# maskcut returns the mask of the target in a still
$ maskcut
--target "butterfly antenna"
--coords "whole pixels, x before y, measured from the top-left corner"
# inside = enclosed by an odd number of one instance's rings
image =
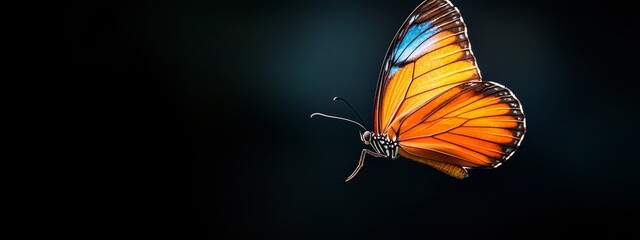
[[[315,113],[311,114],[310,118],[313,118],[314,116],[318,116],[335,119],[341,120],[349,122],[356,124],[362,128],[366,131],[366,128],[361,124],[357,122],[350,119],[335,116],[319,113]]]
[[[348,103],[346,99],[339,97],[335,97],[334,96],[333,101],[340,100],[344,102],[357,116],[360,121],[360,123],[364,126],[365,124],[363,120],[357,111],[353,108],[351,104]],[[366,131],[366,128],[365,129]]]

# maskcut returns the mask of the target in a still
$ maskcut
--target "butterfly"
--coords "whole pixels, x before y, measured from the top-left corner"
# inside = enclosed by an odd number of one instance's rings
[[[522,105],[510,89],[495,82],[483,81],[470,45],[465,24],[458,9],[449,0],[427,0],[420,4],[407,18],[393,39],[384,59],[376,88],[374,103],[373,130],[369,131],[364,126],[364,121],[350,104],[342,98],[333,98],[345,102],[358,116],[360,123],[350,119],[314,112],[310,117],[319,116],[348,121],[358,125],[365,131],[360,133],[361,142],[371,147],[362,150],[357,167],[345,181],[352,180],[363,166],[366,155],[395,159],[401,156],[430,166],[453,177],[460,179],[468,177],[468,169],[496,168],[511,157],[521,143],[526,131],[526,123]]]

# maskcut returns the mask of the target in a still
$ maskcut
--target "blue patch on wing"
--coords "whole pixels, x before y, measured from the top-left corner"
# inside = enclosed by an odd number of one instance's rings
[[[434,35],[435,29],[428,29],[432,26],[429,21],[423,23],[417,24],[410,27],[405,35],[401,40],[396,46],[393,52],[392,56],[393,62],[398,62],[401,60],[406,60],[410,55],[414,51],[423,43],[429,38]]]
[[[388,76],[390,77],[394,75],[401,67],[397,66],[393,66],[389,72]]]

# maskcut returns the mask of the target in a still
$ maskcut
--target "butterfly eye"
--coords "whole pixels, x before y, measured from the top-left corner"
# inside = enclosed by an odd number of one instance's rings
[[[371,141],[371,132],[369,131],[365,131],[362,135],[362,139],[364,143],[368,145]]]

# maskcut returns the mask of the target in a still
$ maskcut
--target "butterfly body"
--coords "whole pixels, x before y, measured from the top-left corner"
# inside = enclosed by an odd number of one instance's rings
[[[375,94],[374,105],[373,130],[361,134],[361,140],[374,150],[363,149],[358,166],[347,180],[352,179],[362,166],[366,155],[395,159],[401,156],[433,167],[453,177],[464,178],[468,176],[467,169],[482,168],[495,168],[511,157],[523,139],[526,128],[525,119],[521,104],[510,89],[495,82],[483,81],[468,39],[466,26],[458,10],[447,0],[427,0],[421,4],[411,13],[394,38],[384,59]]]
[[[396,137],[392,139],[386,134],[380,134],[372,133],[370,144],[375,151],[375,152],[379,154],[383,157],[394,159],[398,158],[399,154],[399,142]]]

